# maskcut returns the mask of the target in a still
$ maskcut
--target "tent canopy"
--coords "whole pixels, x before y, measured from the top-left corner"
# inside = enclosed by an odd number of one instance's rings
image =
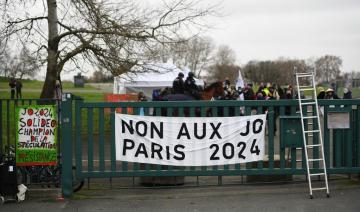
[[[174,80],[180,72],[183,72],[186,78],[189,71],[188,67],[183,71],[177,67],[173,64],[167,63],[163,63],[161,64],[154,64],[148,65],[143,68],[146,70],[142,70],[143,73],[134,74],[134,73],[124,74],[114,78],[114,93],[117,94],[133,93],[137,93],[141,91],[144,92],[148,99],[151,99],[152,95],[152,91],[156,89],[161,89],[167,87],[171,87]],[[204,85],[204,82],[201,80],[195,79],[197,85]]]

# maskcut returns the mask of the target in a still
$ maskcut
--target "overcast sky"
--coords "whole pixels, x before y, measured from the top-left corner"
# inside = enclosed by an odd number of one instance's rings
[[[304,59],[311,57],[318,57],[327,54],[331,54],[341,56],[343,60],[343,70],[348,71],[355,70],[360,71],[360,0],[222,0],[222,6],[225,17],[215,22],[216,28],[211,30],[207,33],[215,40],[217,44],[226,44],[236,51],[239,64],[244,64],[253,59],[263,60],[268,59],[276,59],[280,57],[286,57]],[[205,0],[209,1],[218,2],[218,0]]]
[[[204,34],[212,37],[217,45],[224,44],[229,45],[236,53],[237,57],[237,61],[240,65],[244,65],[250,60],[272,60],[281,57],[303,59],[314,57],[318,57],[328,54],[340,56],[343,60],[343,71],[350,71],[355,70],[360,72],[360,0],[202,0],[206,4],[215,4],[221,2],[221,12],[224,17],[208,18],[208,22],[215,26]],[[73,73],[63,73],[64,79],[72,79]],[[153,4],[158,4],[162,0],[147,0]],[[88,72],[86,75],[92,74]]]

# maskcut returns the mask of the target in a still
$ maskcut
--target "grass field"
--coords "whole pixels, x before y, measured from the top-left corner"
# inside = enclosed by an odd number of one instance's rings
[[[28,89],[26,88],[33,89],[42,89],[44,81],[32,80],[24,79],[26,80],[21,80],[24,89]],[[62,84],[63,89],[75,89],[82,90],[95,89],[94,87],[85,84],[84,88],[74,88],[74,86],[73,82],[65,81],[63,81]],[[9,89],[9,84],[8,86],[9,81],[8,78],[2,77],[0,77],[0,89]]]
[[[72,82],[63,82],[62,87],[63,85],[63,92],[68,92],[81,97],[86,101],[94,101],[98,102],[100,101],[104,101],[104,94],[105,92],[100,89],[86,84],[83,88],[75,88]],[[28,99],[32,98],[36,99],[40,97],[40,93],[44,82],[43,81],[31,80],[22,80],[23,87],[22,92],[23,99],[24,98]],[[0,99],[3,99],[10,98],[10,91],[7,78],[1,77],[0,78],[0,89],[3,91],[0,91]]]

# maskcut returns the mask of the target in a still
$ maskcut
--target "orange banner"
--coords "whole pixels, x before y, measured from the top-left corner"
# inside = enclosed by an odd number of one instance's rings
[[[137,94],[105,94],[105,101],[108,102],[136,102],[137,100]],[[133,108],[129,107],[127,109],[127,114],[133,114]],[[116,108],[116,112],[118,113],[122,113],[122,108]],[[110,111],[111,110],[107,109],[106,112],[109,113]]]

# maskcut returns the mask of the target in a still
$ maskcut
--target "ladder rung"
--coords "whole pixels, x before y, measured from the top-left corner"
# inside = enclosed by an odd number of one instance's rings
[[[322,145],[320,144],[314,144],[310,145],[306,145],[307,148],[320,147]]]
[[[299,88],[312,88],[314,86],[310,85],[307,85],[303,86],[299,86]]]
[[[314,125],[314,123],[307,123],[307,125]]]
[[[296,160],[296,162],[302,162],[302,160]]]
[[[312,188],[311,190],[315,191],[318,190],[326,190],[328,188],[326,187],[322,187],[318,188]]]
[[[308,102],[304,103],[301,103],[301,105],[312,105],[317,103],[315,102]]]
[[[311,176],[318,176],[325,175],[325,173],[316,173],[312,174],[308,174]]]
[[[310,119],[319,118],[316,116],[307,116],[303,117],[303,119]]]
[[[305,73],[296,73],[296,76],[299,77],[308,77],[313,76],[313,74]]]
[[[304,133],[309,133],[320,132],[320,130],[307,130],[309,131],[304,131]]]
[[[313,88],[301,88],[298,90],[303,91],[310,91],[315,89]]]
[[[295,72],[295,74],[313,74],[315,72]]]
[[[314,75],[310,74],[302,74],[298,75],[295,76],[299,77],[312,77]]]
[[[322,161],[324,159],[320,158],[318,159],[308,159],[309,162],[318,161]]]

